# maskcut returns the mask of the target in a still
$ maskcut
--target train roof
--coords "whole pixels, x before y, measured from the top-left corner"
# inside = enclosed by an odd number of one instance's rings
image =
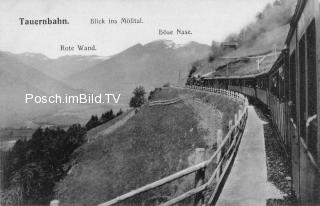
[[[290,24],[290,28],[286,39],[285,44],[288,45],[291,39],[296,28],[297,23],[302,13],[307,2],[307,0],[298,0],[295,8],[294,13],[291,19]]]
[[[220,65],[216,65],[217,70],[201,76],[205,79],[235,79],[254,78],[260,76],[266,75],[270,73],[278,68],[283,64],[283,57],[286,55],[284,54],[286,50],[285,48],[279,55],[269,56],[263,59],[258,67],[256,60],[253,58],[239,58],[228,62],[228,59],[222,59],[218,61]],[[307,0],[298,0],[295,8],[294,12],[290,21],[290,27],[287,36],[285,40],[285,45],[288,45],[296,28],[296,24],[300,17],[307,2]]]
[[[282,57],[282,52],[274,54],[270,53],[263,56],[259,56],[247,58],[241,58],[231,62],[219,68],[214,72],[204,75],[203,74],[204,79],[234,79],[253,78],[267,74],[273,70],[279,65],[277,62],[281,63]],[[258,58],[260,62],[259,67],[258,66],[258,61],[257,63]]]

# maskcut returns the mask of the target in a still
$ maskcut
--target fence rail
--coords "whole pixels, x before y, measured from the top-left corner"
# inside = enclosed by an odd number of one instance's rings
[[[218,89],[211,87],[187,86],[190,89],[201,90],[223,95],[243,104],[243,110],[238,112],[235,116],[234,124],[232,124],[232,119],[229,123],[229,131],[226,136],[222,139],[222,131],[218,130],[217,139],[218,147],[214,153],[209,159],[164,178],[149,184],[101,204],[98,206],[111,206],[133,197],[137,195],[156,188],[181,178],[192,173],[195,173],[195,188],[192,189],[168,201],[161,204],[163,206],[169,206],[180,202],[192,196],[195,196],[194,201],[194,205],[205,204],[205,198],[203,192],[208,189],[209,186],[215,183],[215,187],[206,204],[211,204],[216,200],[218,189],[221,185],[222,180],[230,167],[239,145],[245,126],[248,114],[248,108],[247,110],[248,101],[246,97],[240,93],[222,89]],[[204,182],[206,169],[210,164],[214,164],[217,166],[209,177],[207,182]],[[152,102],[152,105],[169,104],[182,100],[176,97],[175,99],[169,100]]]
[[[234,119],[234,125],[232,120],[229,121],[229,131],[223,139],[222,134],[222,130],[218,130],[217,137],[217,148],[212,156],[208,159],[204,160],[204,148],[197,148],[196,153],[198,157],[198,164],[194,165],[157,181],[144,186],[103,203],[99,204],[99,206],[111,206],[129,199],[143,193],[182,178],[190,174],[195,174],[194,184],[194,188],[176,197],[165,202],[160,203],[161,206],[170,206],[178,203],[190,197],[194,196],[194,205],[211,205],[217,200],[218,194],[218,189],[221,188],[223,180],[226,175],[228,170],[231,166],[232,161],[234,158],[242,137],[248,115],[248,107],[247,109],[248,102],[247,98],[243,95],[239,93],[227,90],[206,87],[192,86],[188,86],[187,88],[220,94],[228,97],[244,105],[243,110],[239,110]],[[206,170],[209,171],[209,166],[212,166],[213,170],[206,179]],[[209,195],[205,196],[204,192],[209,190],[209,187],[212,187],[212,192],[210,191]]]
[[[165,105],[173,104],[178,102],[182,101],[182,99],[178,97],[176,98],[175,98],[167,100],[163,100],[151,101],[149,102],[149,106]]]

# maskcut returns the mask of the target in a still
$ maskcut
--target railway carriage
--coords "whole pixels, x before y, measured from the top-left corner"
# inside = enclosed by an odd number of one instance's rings
[[[320,111],[320,15],[319,17],[320,4],[320,0],[300,0],[297,5],[294,16],[293,16],[289,33],[286,42],[288,49],[288,55],[287,60],[289,67],[287,76],[288,82],[288,103],[289,107],[287,112],[288,118],[288,135],[291,139],[292,164],[293,186],[295,192],[299,200],[304,204],[320,204],[320,181],[319,177],[320,143],[320,136],[318,116]]]
[[[296,195],[301,205],[320,205],[320,123],[319,119],[320,107],[320,4],[320,0],[298,0],[296,8],[290,24],[290,29],[285,42],[285,47],[277,59],[268,71],[254,75],[238,76],[205,77],[204,82],[205,86],[222,88],[244,93],[248,96],[257,99],[269,108],[275,127],[281,139],[280,143],[284,145],[284,148],[290,156],[292,161],[292,188]]]
[[[263,103],[263,104],[267,105],[268,103],[268,95],[269,79],[267,74],[263,74],[256,77],[257,80],[256,93],[256,95],[257,99]]]

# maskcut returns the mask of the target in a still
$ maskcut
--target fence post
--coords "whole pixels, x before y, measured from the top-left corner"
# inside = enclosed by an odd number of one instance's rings
[[[221,145],[222,141],[222,131],[220,128],[217,132],[217,147],[218,149]],[[221,170],[221,169],[219,166],[217,169],[217,173],[216,177],[217,181],[219,181]],[[217,165],[220,161],[221,157],[221,152],[222,154],[221,150],[222,150],[221,148],[220,150],[217,154]]]
[[[195,173],[195,188],[196,188],[204,184],[205,178],[205,168],[203,168],[199,170]],[[203,148],[196,148],[195,161],[196,164],[198,164],[204,161],[205,161],[205,149]],[[202,192],[195,194],[194,202],[194,206],[202,206],[204,203],[204,195]]]
[[[234,124],[236,124],[238,119],[238,117],[237,112],[234,117]]]
[[[50,202],[50,206],[59,206],[59,200],[53,200]]]
[[[231,120],[229,120],[228,131],[230,131],[233,125],[233,121]],[[233,137],[231,132],[231,138],[229,138],[229,142],[230,144],[233,140]]]
[[[228,127],[229,125],[228,129],[230,130],[231,129],[233,125],[233,121],[231,120],[229,120],[229,124]]]

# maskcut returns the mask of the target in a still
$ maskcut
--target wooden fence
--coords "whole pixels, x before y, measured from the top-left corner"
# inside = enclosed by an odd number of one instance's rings
[[[209,159],[204,160],[204,148],[198,148],[196,150],[197,164],[152,183],[149,184],[125,194],[117,197],[104,203],[99,204],[99,206],[109,206],[117,204],[141,194],[177,180],[178,180],[190,174],[194,174],[194,188],[169,200],[158,202],[162,206],[168,206],[176,204],[190,197],[194,197],[194,205],[212,205],[217,199],[219,190],[222,186],[226,176],[231,166],[241,140],[242,135],[245,127],[248,114],[248,107],[247,109],[248,102],[247,98],[243,95],[239,93],[227,90],[206,87],[192,86],[188,86],[189,89],[201,90],[218,94],[224,95],[240,103],[245,107],[236,114],[235,113],[234,124],[232,120],[229,121],[229,131],[223,139],[221,130],[218,131],[217,138],[217,148],[213,154]],[[209,174],[209,167],[213,168]]]
[[[151,106],[164,105],[168,105],[176,103],[182,101],[182,99],[178,97],[176,98],[171,99],[167,100],[164,100],[150,101],[148,105]]]
[[[222,130],[218,130],[217,137],[217,148],[213,154],[209,159],[204,160],[204,148],[198,148],[196,150],[197,164],[159,180],[108,201],[104,203],[99,204],[99,206],[108,206],[115,205],[143,193],[180,179],[190,174],[194,174],[194,188],[165,202],[160,202],[160,206],[168,206],[176,204],[190,197],[194,196],[194,205],[210,205],[214,204],[218,197],[218,192],[222,186],[228,171],[231,168],[232,162],[236,154],[245,127],[248,114],[248,101],[245,96],[237,92],[209,87],[189,86],[187,87],[190,89],[200,90],[226,96],[234,101],[238,102],[244,106],[242,111],[239,110],[237,114],[235,114],[234,121],[230,120],[229,123],[229,131],[223,139],[222,134]],[[158,101],[152,105],[167,104],[165,103],[171,104],[182,99],[175,99],[164,101]],[[59,200],[54,200],[49,204],[52,206],[59,206]],[[204,195],[206,191],[208,195]]]

